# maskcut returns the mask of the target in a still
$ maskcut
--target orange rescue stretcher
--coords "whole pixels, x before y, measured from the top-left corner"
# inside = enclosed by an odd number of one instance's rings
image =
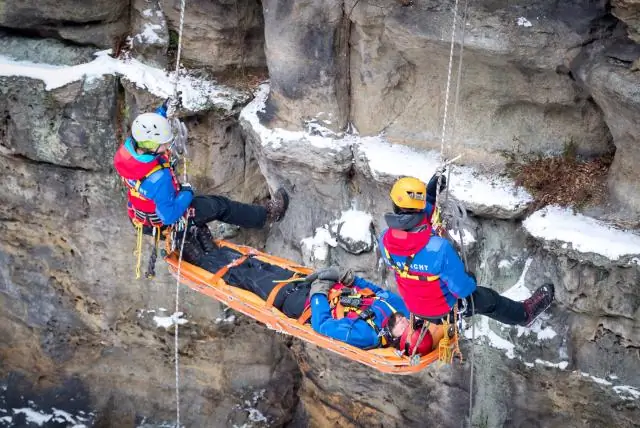
[[[254,257],[261,261],[295,272],[300,277],[310,274],[313,270],[286,259],[267,254],[248,246],[238,245],[219,239],[217,245],[240,252],[243,256],[213,273],[183,261],[180,267],[180,282],[192,289],[207,296],[211,297],[281,333],[286,333],[336,353],[351,360],[356,361],[385,373],[400,374],[407,374],[419,372],[431,364],[439,360],[450,364],[453,354],[459,354],[457,334],[438,340],[444,336],[443,326],[431,325],[430,330],[435,341],[440,342],[432,352],[419,358],[415,356],[412,360],[408,355],[399,355],[399,351],[392,347],[364,350],[320,334],[314,331],[309,323],[302,323],[297,319],[289,318],[272,305],[278,290],[287,283],[279,283],[266,301],[253,293],[227,284],[222,278],[229,270],[245,261],[248,257]],[[171,273],[177,277],[178,265],[178,254],[174,251],[165,257]]]

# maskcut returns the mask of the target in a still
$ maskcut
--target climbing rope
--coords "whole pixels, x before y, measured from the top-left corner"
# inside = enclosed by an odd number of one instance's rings
[[[441,137],[441,153],[442,164],[439,170],[439,174],[437,183],[435,208],[436,212],[440,210],[440,190],[442,179],[447,163],[445,159],[445,147],[447,120],[453,58],[456,36],[458,4],[458,0],[454,2],[453,17],[446,88]],[[461,81],[466,24],[468,16],[468,0],[464,0],[458,68],[456,79],[456,86],[453,111],[453,118],[449,146],[455,137]],[[466,209],[460,204],[451,204],[455,228],[459,234],[460,250],[465,268],[468,264],[464,242],[463,223],[466,218]],[[469,425],[472,425],[474,371],[475,359],[475,323],[472,323],[472,344],[470,364],[469,409]],[[440,359],[454,358],[449,353],[449,339],[440,345],[440,350],[444,353]],[[471,310],[471,315],[475,315],[475,305],[473,296],[470,296]],[[445,204],[449,203],[448,185],[445,194]],[[447,173],[447,183],[450,183],[451,167]],[[443,217],[442,223],[443,229],[446,230]],[[454,320],[454,328],[457,328],[457,320]],[[444,338],[449,338],[447,333]]]
[[[174,328],[174,351],[175,373],[176,405],[176,427],[180,428],[180,385],[179,362],[179,323],[178,317],[180,306],[180,280],[183,251],[187,233],[188,217],[187,213],[182,235],[178,260],[175,295]],[[170,116],[174,115],[177,109],[177,105],[181,104],[178,91],[183,30],[186,5],[186,0],[181,0],[180,17],[178,36],[178,49],[176,54],[176,58],[173,95],[173,108]],[[177,128],[177,138],[181,145],[175,149],[183,160],[183,182],[187,183],[186,138],[187,140],[186,127],[178,120],[174,118],[173,123]]]
[[[182,41],[184,21],[184,17],[186,6],[186,0],[181,0],[181,5],[179,26],[178,37],[178,49],[176,54],[176,58],[174,82],[173,98],[176,102],[178,99],[178,83],[179,79],[180,63],[182,47]]]
[[[179,362],[179,319],[180,279],[184,245],[187,233],[186,223],[183,231],[178,260],[177,273],[177,277],[175,293],[174,327],[174,349],[175,371],[176,397],[176,427],[180,428],[180,390],[179,385],[180,385]]]

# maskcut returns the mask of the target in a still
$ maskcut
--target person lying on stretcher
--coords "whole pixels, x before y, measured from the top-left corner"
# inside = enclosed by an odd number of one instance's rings
[[[363,349],[394,346],[402,350],[413,349],[419,338],[419,328],[414,329],[411,339],[407,344],[409,327],[407,307],[399,296],[353,274],[351,270],[342,271],[335,267],[321,269],[298,281],[288,283],[277,292],[273,305],[288,317],[306,321],[309,310],[312,329],[321,334]],[[222,278],[227,284],[247,290],[266,300],[278,284],[294,277],[294,272],[251,257],[242,263],[229,269]],[[184,260],[208,271],[214,273],[241,257],[240,253],[228,247],[221,247],[204,252],[201,246],[187,239],[183,252]],[[418,346],[417,353],[424,355],[432,350],[433,340],[428,332]]]

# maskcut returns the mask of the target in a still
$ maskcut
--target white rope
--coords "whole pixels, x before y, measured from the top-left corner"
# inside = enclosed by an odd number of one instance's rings
[[[178,82],[179,78],[180,62],[182,47],[182,40],[184,21],[184,17],[186,6],[186,0],[181,0],[181,6],[179,27],[178,38],[178,48],[176,56],[175,74],[174,91],[174,100],[177,96]]]
[[[436,207],[439,207],[440,189],[443,174],[446,163],[444,155],[448,109],[453,61],[453,55],[455,44],[455,39],[457,23],[458,0],[455,0],[451,33],[450,51],[449,58],[445,96],[445,100],[441,136],[441,142],[440,153],[442,164],[440,168],[440,173],[437,181],[436,192],[436,199],[435,203]]]
[[[179,320],[178,316],[180,307],[180,283],[181,267],[183,255],[183,251],[187,233],[188,221],[188,216],[183,231],[178,261],[176,287],[175,291],[174,332],[174,352],[176,403],[176,427],[180,428],[180,382],[179,359]],[[174,102],[177,102],[178,92],[178,87],[180,68],[180,62],[182,47],[182,41],[185,11],[186,7],[186,0],[181,0],[180,19],[178,37],[178,48],[176,56],[174,89],[173,94]],[[187,182],[187,172],[186,153],[183,157],[184,163],[184,182]]]
[[[179,384],[180,386],[179,365],[179,307],[181,266],[183,255],[183,250],[187,234],[188,233],[186,224],[182,234],[182,237],[178,260],[177,275],[175,294],[174,328],[174,351],[175,373],[176,404],[176,427],[180,428],[180,391]]]
[[[443,161],[446,131],[448,107],[450,88],[453,60],[453,54],[454,50],[457,20],[458,0],[455,0],[455,3],[453,13],[453,19],[451,35],[451,41],[446,88],[444,110],[442,127],[441,140],[441,156]]]

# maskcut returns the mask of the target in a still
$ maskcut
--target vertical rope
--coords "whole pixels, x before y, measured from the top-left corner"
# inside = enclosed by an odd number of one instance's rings
[[[446,130],[448,109],[448,104],[449,100],[451,79],[453,60],[453,55],[455,43],[455,39],[457,20],[458,0],[455,0],[453,15],[453,19],[451,35],[451,41],[449,59],[447,79],[445,96],[445,100],[443,118],[441,137],[441,157],[444,153]]]
[[[179,254],[177,272],[177,276],[175,294],[174,328],[174,350],[175,372],[176,405],[176,428],[180,428],[180,391],[179,384],[180,386],[179,365],[179,321],[178,317],[179,309],[179,298],[181,267],[184,246],[187,233],[187,229],[185,224],[185,228],[183,231]]]
[[[452,26],[449,58],[445,96],[445,100],[442,125],[440,153],[442,165],[441,169],[445,168],[445,160],[444,155],[448,109],[453,61],[453,55],[455,44],[455,39],[457,23],[458,0],[455,0]],[[436,199],[435,204],[437,210],[439,207],[440,189],[443,173],[442,171],[438,178],[436,190]]]
[[[175,291],[174,332],[174,352],[175,374],[176,404],[176,427],[180,428],[180,384],[179,361],[179,321],[178,316],[179,310],[181,265],[182,261],[184,244],[186,239],[187,229],[187,222],[185,222],[185,227],[183,231],[178,261],[176,287]],[[173,92],[173,99],[177,101],[178,97],[178,88],[180,69],[180,63],[182,47],[182,41],[184,22],[184,18],[186,6],[186,0],[181,0],[181,5],[178,38],[178,48],[176,56],[174,89]],[[186,183],[187,173],[187,163],[185,155],[184,160],[184,178]]]
[[[178,98],[177,97],[177,92],[179,76],[180,65],[180,61],[182,48],[182,40],[184,21],[184,17],[186,5],[186,0],[181,0],[181,7],[179,27],[178,38],[178,48],[176,56],[175,74],[174,91],[174,99]]]

